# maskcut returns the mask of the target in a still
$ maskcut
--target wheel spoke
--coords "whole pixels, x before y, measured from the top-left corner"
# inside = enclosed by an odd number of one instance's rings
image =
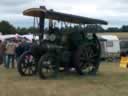
[[[24,68],[23,71],[25,74],[27,70],[27,68]]]
[[[81,50],[80,53],[81,51],[79,59],[80,60],[79,67],[82,71],[83,69],[83,72],[87,73],[91,72],[96,69],[95,65],[96,66],[95,62],[96,64],[96,59],[98,58],[97,55],[98,57],[96,50],[94,49],[97,49],[93,46],[85,46],[84,48],[83,46]]]
[[[28,74],[31,74],[31,71],[29,67],[28,70]]]
[[[52,54],[47,54],[45,55],[40,58],[39,65],[39,76],[42,78],[50,78],[54,76],[55,76],[55,72],[56,68],[55,70],[56,66],[57,65],[55,65],[53,60],[54,60],[52,56],[50,55]]]
[[[21,74],[21,75],[26,76],[30,76],[35,74],[36,72],[36,68],[35,61],[32,55],[27,53],[23,55],[22,55],[21,59],[19,63],[20,67],[19,65],[19,69],[18,69]]]

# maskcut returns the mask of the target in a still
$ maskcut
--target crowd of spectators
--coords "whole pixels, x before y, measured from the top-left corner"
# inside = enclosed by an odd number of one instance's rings
[[[15,66],[19,58],[22,54],[24,52],[27,50],[29,50],[31,43],[29,42],[24,41],[26,40],[12,40],[8,41],[10,40],[2,42],[0,39],[0,64],[4,64],[5,68],[8,68],[6,69],[11,68],[15,68]]]

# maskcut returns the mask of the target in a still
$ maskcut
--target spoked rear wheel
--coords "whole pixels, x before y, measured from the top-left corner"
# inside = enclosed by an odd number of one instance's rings
[[[55,64],[55,60],[54,56],[53,56],[49,54],[44,54],[46,55],[43,55],[40,59],[38,63],[38,69],[39,77],[42,79],[46,79],[56,77],[58,69],[57,65]]]
[[[96,48],[92,45],[82,45],[77,51],[75,55],[75,62],[73,63],[75,63],[74,67],[75,65],[76,70],[80,75],[87,74],[92,74],[92,75],[96,74],[97,71],[99,67],[99,54],[97,52]]]
[[[17,64],[18,72],[19,72],[21,76],[31,76],[36,74],[37,70],[37,65],[30,51],[27,51],[23,53],[19,59]]]

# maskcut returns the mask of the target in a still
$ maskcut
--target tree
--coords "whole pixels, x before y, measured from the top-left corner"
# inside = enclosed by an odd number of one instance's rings
[[[38,31],[38,29],[33,27],[31,27],[27,29],[27,32],[32,33],[37,33]]]
[[[5,21],[1,21],[0,24],[0,32],[3,34],[15,34],[16,32],[15,26],[14,28],[9,22]]]
[[[120,29],[117,27],[110,27],[105,31],[110,32],[120,32]]]
[[[17,29],[17,33],[23,35],[23,34],[27,34],[27,28],[22,28],[18,27]]]
[[[85,29],[86,29],[87,32],[93,32],[91,33],[100,32],[104,32],[104,30],[100,25],[92,24],[94,25],[90,24],[92,25],[87,25]]]
[[[128,32],[128,25],[124,25],[121,27],[121,31],[124,32]]]
[[[33,27],[26,28],[22,28],[18,27],[17,30],[18,34],[24,35],[23,34],[35,33],[36,32],[37,34],[38,29]]]

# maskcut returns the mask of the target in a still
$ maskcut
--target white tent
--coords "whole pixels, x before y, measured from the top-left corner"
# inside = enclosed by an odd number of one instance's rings
[[[9,35],[0,35],[0,40],[4,41],[5,40],[11,38],[19,38],[17,37],[21,35],[15,34],[11,34]]]
[[[33,37],[33,34],[25,34],[27,35],[22,35],[22,37],[24,37],[32,41]],[[37,36],[34,38],[37,40],[40,38]]]
[[[9,40],[13,39],[11,40],[15,39],[20,40],[24,39],[25,36],[25,40],[31,41],[33,37],[32,35],[24,35],[14,34],[10,34],[8,35],[0,35],[0,40],[5,41],[5,40]]]

